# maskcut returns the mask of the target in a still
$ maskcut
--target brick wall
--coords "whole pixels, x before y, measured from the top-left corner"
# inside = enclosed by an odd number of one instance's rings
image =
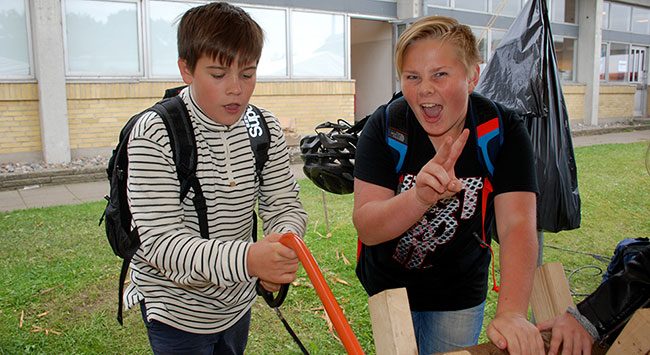
[[[599,119],[616,118],[630,118],[634,116],[634,98],[636,89],[636,85],[605,85],[601,84],[599,92],[599,104],[598,113]],[[570,120],[576,122],[582,122],[584,114],[584,98],[586,86],[581,84],[564,84],[563,91],[569,117]]]
[[[635,107],[634,97],[636,89],[636,85],[600,85],[599,106],[599,118],[630,118],[634,116],[634,105]]]
[[[41,144],[40,125],[37,86],[35,83],[0,83],[0,154],[18,154],[23,153],[38,152],[42,150]]]

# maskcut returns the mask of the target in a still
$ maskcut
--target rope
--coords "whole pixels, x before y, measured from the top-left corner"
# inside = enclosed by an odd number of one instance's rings
[[[487,26],[483,31],[480,36],[476,41],[477,45],[484,39],[487,34],[487,31],[492,28],[493,25],[496,20],[500,15],[502,11],[505,7],[509,1],[510,0],[501,0],[501,1],[497,7],[497,10],[492,16],[488,22]]]

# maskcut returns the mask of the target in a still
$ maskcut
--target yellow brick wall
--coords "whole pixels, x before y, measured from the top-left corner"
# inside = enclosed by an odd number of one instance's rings
[[[0,83],[0,154],[38,152],[42,150],[41,143],[38,101],[37,84],[33,83]]]
[[[634,97],[636,89],[636,85],[600,85],[599,106],[599,118],[630,118],[634,116]]]
[[[319,124],[328,121],[335,122],[340,118],[354,125],[354,93],[355,89],[354,82],[333,82],[261,82],[257,84],[256,89],[251,99],[251,103],[269,110],[283,122],[290,121],[294,122],[295,133],[299,135],[310,134],[314,132],[314,128]]]
[[[69,132],[71,150],[89,148],[113,147],[117,142],[120,130],[126,121],[133,115],[152,105],[162,97],[166,88],[174,87],[183,84],[178,82],[147,82],[143,83],[74,83],[66,85]]]
[[[601,84],[599,91],[599,110],[598,115],[600,119],[613,118],[630,118],[634,116],[634,97],[637,86],[631,85],[605,85]],[[573,121],[582,121],[584,114],[584,98],[586,86],[582,84],[563,84],[563,91],[569,119]]]
[[[570,121],[582,121],[584,114],[584,103],[585,85],[563,85],[562,87],[568,116]]]

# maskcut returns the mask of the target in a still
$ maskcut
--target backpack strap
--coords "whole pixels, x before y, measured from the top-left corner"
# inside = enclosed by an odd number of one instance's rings
[[[154,105],[151,110],[156,112],[161,118],[168,132],[172,152],[177,171],[180,187],[180,201],[183,202],[191,187],[195,193],[192,199],[198,218],[201,237],[208,239],[209,235],[206,201],[200,184],[196,175],[197,163],[198,159],[197,155],[196,142],[191,121],[184,102],[179,96],[173,96],[167,99],[164,99]]]
[[[491,178],[493,177],[494,167],[500,148],[503,143],[503,125],[500,111],[496,104],[491,100],[477,94],[471,94],[468,108],[472,121],[473,133],[476,139],[478,150],[479,159],[487,174]],[[481,117],[477,117],[476,112],[484,113]]]
[[[408,127],[407,110],[408,104],[404,97],[398,92],[391,100],[385,109],[386,131],[386,142],[393,151],[393,156],[395,163],[395,172],[399,173],[402,168],[408,148]]]
[[[243,117],[244,122],[246,126],[250,141],[251,147],[255,160],[255,173],[260,185],[263,185],[263,181],[262,172],[264,164],[268,161],[268,151],[270,144],[270,134],[266,120],[259,108],[251,104],[249,104]]]

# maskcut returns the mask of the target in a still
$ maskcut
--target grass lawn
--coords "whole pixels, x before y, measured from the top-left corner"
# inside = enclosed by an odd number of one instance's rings
[[[105,204],[100,202],[77,205],[24,210],[0,214],[0,354],[149,354],[150,350],[139,310],[125,311],[124,327],[119,326],[115,318],[117,303],[117,282],[121,260],[114,256],[106,240],[103,228],[96,224]],[[582,203],[582,226],[576,230],[544,234],[544,262],[563,262],[577,303],[600,283],[599,269],[604,270],[608,264],[588,254],[611,256],[617,243],[623,239],[650,235],[650,175],[645,166],[647,143],[630,143],[576,148],[579,186]],[[366,295],[355,276],[356,236],[351,219],[352,195],[325,194],[327,218],[325,212],[322,192],[308,180],[301,180],[301,196],[310,218],[304,241],[314,256],[362,346],[367,353],[375,353]],[[345,350],[328,324],[322,305],[302,269],[281,310],[311,354],[344,354]],[[297,354],[301,353],[274,313],[260,300],[254,307],[247,353],[252,354]],[[496,293],[489,291],[484,325],[492,318],[496,307]],[[498,245],[492,245],[498,256]]]

